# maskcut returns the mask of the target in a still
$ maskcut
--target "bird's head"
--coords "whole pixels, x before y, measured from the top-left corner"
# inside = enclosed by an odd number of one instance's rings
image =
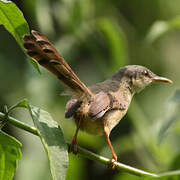
[[[124,81],[128,82],[133,93],[139,92],[147,86],[153,82],[163,82],[172,83],[172,81],[171,80],[164,77],[157,76],[157,75],[152,72],[147,68],[139,65],[130,65],[120,68],[118,72],[112,76],[113,79],[118,80],[122,83]]]

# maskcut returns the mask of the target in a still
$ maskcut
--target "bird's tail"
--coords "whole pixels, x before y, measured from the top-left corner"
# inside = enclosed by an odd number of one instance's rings
[[[44,67],[56,76],[60,80],[74,93],[78,96],[80,97],[84,96],[88,97],[92,95],[91,91],[89,90],[85,84],[81,82],[81,81],[73,71],[53,45],[50,42],[47,38],[38,32],[34,30],[32,30],[30,35],[25,35],[23,38],[24,46],[27,51],[27,54],[40,64],[40,65]]]

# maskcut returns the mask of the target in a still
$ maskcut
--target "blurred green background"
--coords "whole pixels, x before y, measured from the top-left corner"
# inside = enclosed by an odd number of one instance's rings
[[[149,1],[139,0],[103,0],[99,1],[91,0],[43,0],[19,1],[14,1],[23,13],[31,29],[37,30],[43,33],[53,42],[59,51],[85,84],[90,85],[104,80],[115,72],[122,66],[129,64],[137,64],[146,66],[156,74],[170,78],[174,81],[174,85],[160,84],[154,84],[135,96],[128,112],[118,126],[114,128],[110,136],[114,147],[120,162],[151,172],[158,173],[163,171],[180,169],[180,124],[176,120],[176,125],[171,127],[162,142],[158,145],[158,138],[160,129],[169,119],[171,111],[166,109],[172,106],[169,100],[180,85],[180,30],[180,1],[176,0],[171,1],[167,0],[153,0]],[[66,89],[59,81],[48,72],[41,68],[42,74],[40,75],[32,66],[12,36],[5,30],[3,26],[0,26],[0,79],[1,83],[0,92],[0,110],[2,111],[5,104],[11,106],[21,99],[26,98],[34,105],[38,106],[51,113],[54,119],[60,123],[67,141],[71,141],[73,135],[75,130],[75,126],[73,122],[64,118],[65,103],[70,98],[59,95]],[[51,180],[47,159],[39,138],[31,135],[17,128],[8,125],[4,128],[8,133],[14,136],[23,143],[22,152],[22,159],[19,163],[19,167],[15,175],[15,180]],[[135,180],[140,178],[120,172],[108,170],[105,166],[81,157],[78,155],[69,154],[70,161],[68,171],[67,180],[72,180],[110,179],[114,180],[129,179]],[[78,138],[79,145],[92,151],[107,157],[111,158],[111,154],[103,136],[92,136],[80,131]],[[25,110],[18,109],[11,115],[27,123],[32,124],[30,117]]]

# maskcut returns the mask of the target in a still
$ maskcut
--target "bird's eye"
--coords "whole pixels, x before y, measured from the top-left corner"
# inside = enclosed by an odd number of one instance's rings
[[[143,70],[143,75],[148,76],[149,76],[149,74],[147,70],[145,70],[144,72]]]

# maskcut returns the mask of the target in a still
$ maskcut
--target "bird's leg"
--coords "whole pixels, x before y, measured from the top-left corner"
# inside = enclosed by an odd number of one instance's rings
[[[73,148],[73,152],[76,153],[77,153],[77,134],[78,136],[79,127],[77,126],[74,137],[73,138],[72,142]]]
[[[80,121],[81,121],[80,119],[77,125],[77,127],[75,133],[75,134],[72,141],[73,149],[73,151],[76,155],[77,151],[77,138],[80,127]]]
[[[110,132],[108,127],[106,126],[104,126],[104,132],[105,138],[107,142],[112,153],[111,166],[112,169],[116,168],[115,167],[114,162],[118,161],[117,160],[117,156],[114,150],[110,140],[109,137]]]

